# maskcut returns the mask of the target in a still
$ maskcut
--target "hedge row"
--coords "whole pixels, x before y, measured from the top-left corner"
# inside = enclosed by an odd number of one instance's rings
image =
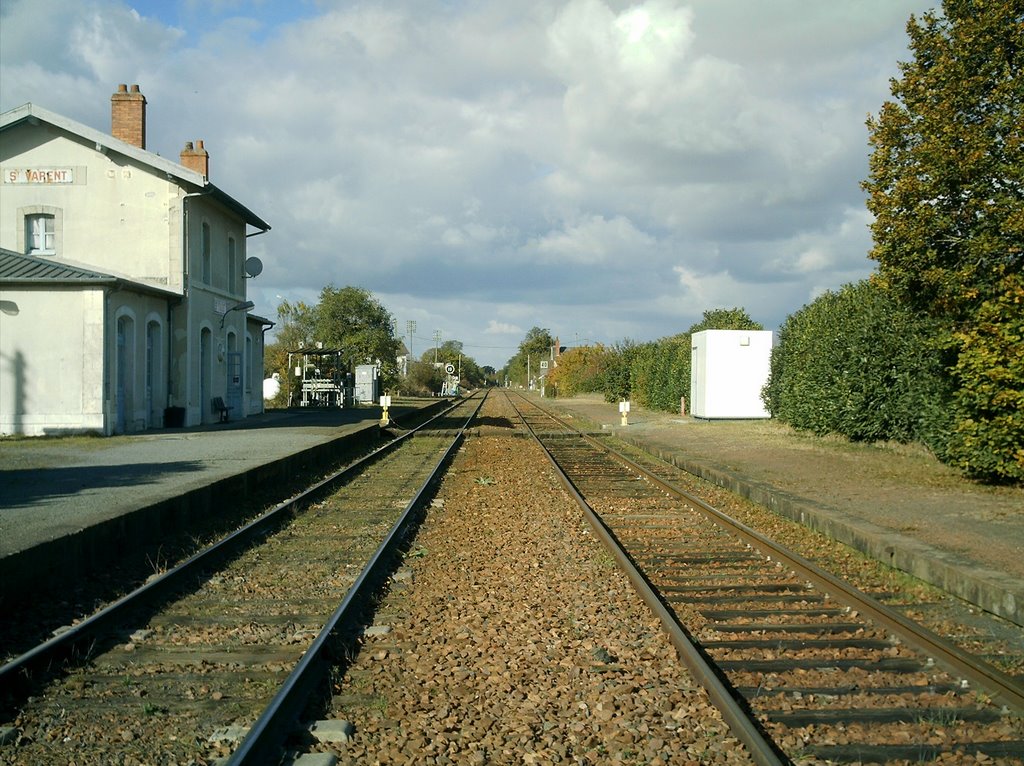
[[[945,454],[950,422],[949,412],[950,388],[942,361],[933,348],[934,327],[897,305],[883,288],[868,280],[825,294],[788,317],[779,332],[771,358],[771,375],[762,395],[771,415],[794,426],[817,434],[838,433],[855,440],[922,441],[938,454]]]
[[[1015,274],[1004,279],[1001,296],[983,303],[970,326],[957,332],[898,303],[880,283],[869,279],[823,295],[786,319],[772,353],[770,378],[762,394],[771,415],[794,426],[820,434],[836,433],[854,440],[889,440],[924,443],[941,459],[973,478],[992,483],[1024,483],[1024,279]]]
[[[901,305],[878,281],[870,279],[825,294],[788,317],[777,336],[771,359],[771,374],[761,396],[774,418],[817,434],[840,434],[853,440],[923,442],[939,457],[972,477],[992,483],[1024,482],[1024,276],[1014,275],[1004,278],[1000,297],[982,303],[973,324],[954,334],[937,321]],[[741,310],[708,312],[690,331],[645,344],[624,343],[612,348],[600,346],[573,349],[562,355],[549,381],[555,394],[601,393],[608,402],[630,399],[648,409],[677,411],[682,397],[690,395],[691,333],[706,329],[763,329]]]
[[[601,393],[607,401],[612,402],[628,399],[647,409],[678,412],[683,397],[689,397],[691,377],[691,341],[693,333],[710,329],[730,329],[763,330],[763,326],[751,319],[743,308],[706,310],[701,320],[686,332],[641,344],[626,342],[611,348],[600,346],[574,348],[562,355],[549,380],[557,396],[573,396],[579,393]]]

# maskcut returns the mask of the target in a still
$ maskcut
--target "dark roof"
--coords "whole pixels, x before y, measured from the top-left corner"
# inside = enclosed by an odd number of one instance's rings
[[[73,265],[55,258],[44,258],[23,254],[0,248],[0,285],[41,285],[45,286],[64,285],[85,287],[111,285],[138,292],[150,293],[164,298],[181,299],[179,295],[166,289],[92,270],[86,267]]]
[[[0,248],[0,283],[43,283],[114,284],[119,280],[114,276],[67,264],[57,260],[22,254]]]

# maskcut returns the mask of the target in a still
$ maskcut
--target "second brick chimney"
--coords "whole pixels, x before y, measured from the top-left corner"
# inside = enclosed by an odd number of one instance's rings
[[[126,84],[120,84],[117,91],[111,97],[112,123],[111,133],[113,137],[142,149],[146,149],[146,97],[140,92],[138,84],[132,84],[130,93]]]
[[[186,142],[185,147],[180,154],[180,164],[189,169],[199,173],[208,178],[209,176],[209,153],[205,150],[203,140],[199,140],[194,143],[192,142]]]

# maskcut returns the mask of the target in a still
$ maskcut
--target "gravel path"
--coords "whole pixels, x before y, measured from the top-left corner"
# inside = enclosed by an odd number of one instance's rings
[[[746,764],[751,762],[700,688],[677,662],[675,652],[625,578],[589,532],[579,512],[557,484],[541,452],[524,440],[484,436],[468,440],[458,454],[410,555],[347,677],[337,685],[332,716],[355,724],[350,742],[318,747],[337,753],[342,764],[528,764],[533,763]]]

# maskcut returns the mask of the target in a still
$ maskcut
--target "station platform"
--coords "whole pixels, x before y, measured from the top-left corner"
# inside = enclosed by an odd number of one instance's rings
[[[275,411],[235,421],[192,428],[171,428],[113,437],[77,437],[0,440],[0,600],[39,583],[86,574],[91,566],[101,564],[142,536],[150,537],[180,520],[242,495],[258,484],[285,480],[300,466],[324,464],[351,439],[376,439],[380,429],[381,408],[367,406],[344,409],[295,409]],[[442,400],[407,400],[397,401],[390,414],[396,421],[418,409],[439,407]]]
[[[1024,487],[987,487],[970,482],[920,449],[903,445],[854,444],[842,439],[805,436],[771,420],[701,420],[677,414],[649,411],[633,406],[623,427],[617,403],[607,403],[599,396],[588,395],[565,399],[543,399],[545,405],[569,414],[606,433],[611,433],[690,472],[821,532],[892,566],[1024,627]]]

